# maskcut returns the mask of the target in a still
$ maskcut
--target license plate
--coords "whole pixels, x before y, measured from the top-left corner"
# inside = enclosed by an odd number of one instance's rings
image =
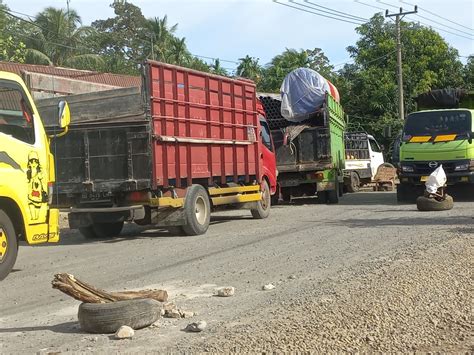
[[[428,178],[428,176],[422,176],[420,179],[421,182],[426,182]]]

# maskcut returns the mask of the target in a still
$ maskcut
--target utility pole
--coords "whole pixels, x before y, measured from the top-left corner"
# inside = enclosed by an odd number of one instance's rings
[[[402,64],[401,41],[401,23],[400,25],[401,20],[405,15],[418,13],[416,4],[414,7],[414,11],[403,12],[403,10],[400,6],[400,12],[398,13],[389,14],[389,10],[386,10],[385,17],[395,17],[396,28],[397,46],[397,60],[398,74],[399,108],[399,117],[402,122],[404,119],[404,110],[403,87],[403,81]]]

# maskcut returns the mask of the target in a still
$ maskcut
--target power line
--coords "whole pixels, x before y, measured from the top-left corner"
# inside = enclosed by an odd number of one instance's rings
[[[272,1],[280,5],[296,9],[300,11],[301,11],[317,15],[323,17],[329,18],[340,21],[357,25],[359,25],[362,23],[355,22],[348,20],[343,19],[341,18],[333,17],[316,12],[303,9],[304,8],[293,6],[288,4],[282,3],[277,0],[274,0]]]
[[[373,59],[367,62],[363,63],[365,65],[372,63],[381,59],[383,59],[396,52],[396,49],[395,49],[379,57]],[[354,61],[354,59],[351,59],[351,60],[341,63],[335,65],[332,67],[336,68],[336,67],[344,65]]]
[[[437,17],[446,21],[464,28],[470,30],[470,31],[474,31],[474,29],[471,28],[458,23],[447,18],[441,16],[433,12],[419,6],[418,8],[431,15]],[[410,5],[414,5],[404,0],[398,0],[401,2]]]
[[[363,18],[356,16],[351,15],[343,12],[319,5],[308,0],[304,0],[304,2],[312,5],[313,6],[309,6],[297,3],[298,5],[310,8],[325,13],[336,16],[338,16],[352,20],[364,22],[368,22],[368,19]],[[289,0],[290,2],[295,3],[297,2],[293,0]],[[321,10],[320,8],[326,9],[330,11]]]
[[[452,27],[439,22],[426,17],[419,14],[416,14],[416,16],[445,27],[462,33],[471,36],[473,36],[473,34]],[[381,0],[377,0],[377,2],[381,3],[394,8],[399,8],[396,6],[388,3]],[[446,30],[431,26],[432,27],[437,29],[454,35],[458,35],[458,34],[450,32]],[[459,36],[466,38],[468,38],[460,35]],[[403,2],[407,4],[409,3],[407,2]],[[473,38],[469,38],[467,39],[471,39]],[[431,25],[426,25],[429,26]]]
[[[415,20],[410,18],[409,20],[410,20],[413,22],[417,22],[427,27],[433,28],[440,31],[448,33],[453,35],[471,40],[473,40],[474,39],[463,35],[446,30],[442,28],[437,27],[418,20]]]
[[[355,2],[360,4],[363,5],[377,9],[384,11],[385,11],[385,9],[374,5],[372,5],[368,3],[366,3],[360,0],[354,0]]]

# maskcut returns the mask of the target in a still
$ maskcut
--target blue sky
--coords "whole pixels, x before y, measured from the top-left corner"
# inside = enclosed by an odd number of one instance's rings
[[[347,62],[349,58],[346,47],[355,43],[358,38],[354,28],[358,25],[333,20],[279,5],[271,0],[132,0],[131,2],[140,7],[145,17],[161,17],[167,15],[170,24],[178,23],[177,36],[186,37],[189,50],[194,54],[209,57],[220,58],[224,67],[231,69],[236,67],[235,61],[248,54],[259,59],[261,64],[265,64],[286,48],[321,48],[329,58],[333,65]],[[474,28],[474,2],[470,0],[421,0],[417,1],[409,0],[374,0],[340,0],[326,1],[310,0],[316,4],[364,18],[369,18],[378,10],[374,6],[394,12],[401,6],[408,11],[414,8],[407,3],[417,4],[420,8],[419,13],[425,19],[411,14],[410,19],[420,21],[461,36],[437,30],[449,44],[457,49],[463,57],[474,54],[474,31],[470,30]],[[70,0],[70,8],[77,10],[85,25],[97,19],[104,19],[113,16],[113,12],[109,5],[113,0]],[[35,15],[47,6],[66,7],[66,0],[3,0],[12,10],[31,15]],[[432,14],[441,16],[453,22],[451,23]],[[280,2],[292,5],[288,0],[279,0]],[[308,6],[303,0],[293,0]],[[466,58],[460,57],[464,63]]]

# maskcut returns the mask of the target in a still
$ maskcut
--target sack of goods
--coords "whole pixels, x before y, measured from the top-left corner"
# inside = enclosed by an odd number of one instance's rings
[[[337,88],[328,80],[314,70],[307,68],[298,68],[289,73],[285,78],[280,88],[281,96],[281,114],[287,120],[293,122],[300,122],[309,118],[309,116],[317,111],[323,105],[325,98],[327,92],[339,103],[339,94]]]

